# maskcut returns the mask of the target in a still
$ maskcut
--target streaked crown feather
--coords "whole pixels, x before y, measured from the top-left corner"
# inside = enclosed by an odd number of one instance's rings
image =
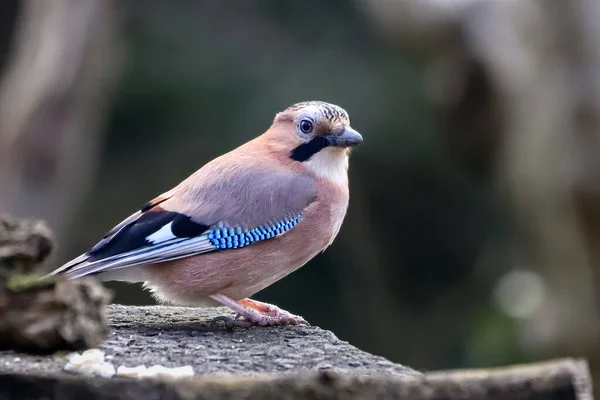
[[[306,101],[293,104],[277,115],[291,115],[311,109],[318,111],[325,119],[331,123],[340,122],[346,125],[350,125],[349,115],[344,109],[336,105],[322,101]]]

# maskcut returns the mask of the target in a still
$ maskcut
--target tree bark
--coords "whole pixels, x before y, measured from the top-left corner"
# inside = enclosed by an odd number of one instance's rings
[[[591,400],[592,385],[586,361],[566,359],[491,369],[420,372],[365,352],[339,339],[332,333],[317,327],[304,326],[288,327],[263,327],[255,329],[230,331],[209,322],[217,316],[231,312],[225,308],[195,308],[158,306],[142,307],[112,305],[108,307],[111,332],[107,340],[99,347],[114,366],[161,365],[167,367],[192,366],[197,377],[170,382],[156,379],[106,379],[70,375],[62,370],[66,362],[65,358],[0,352],[0,399],[44,398],[53,399],[112,399],[117,392],[121,399],[155,398],[166,399],[308,399],[456,399],[572,399]]]

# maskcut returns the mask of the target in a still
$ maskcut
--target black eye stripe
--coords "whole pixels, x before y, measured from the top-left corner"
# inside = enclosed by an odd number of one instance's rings
[[[325,137],[321,136],[317,136],[308,142],[301,145],[293,149],[290,155],[291,159],[302,162],[309,160],[312,156],[330,145],[329,140]]]

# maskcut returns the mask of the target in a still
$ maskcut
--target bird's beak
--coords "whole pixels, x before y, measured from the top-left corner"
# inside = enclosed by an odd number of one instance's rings
[[[327,136],[328,139],[331,146],[340,147],[348,147],[355,146],[362,143],[363,139],[360,133],[349,127],[345,127],[345,128],[341,135],[331,135]]]

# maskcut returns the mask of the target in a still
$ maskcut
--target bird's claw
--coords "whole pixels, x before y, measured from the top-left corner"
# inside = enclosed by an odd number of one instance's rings
[[[280,325],[302,325],[311,326],[305,319],[300,316],[292,314],[275,306],[270,305],[271,309],[265,313],[267,315],[273,319],[273,320],[278,321]]]
[[[310,324],[303,318],[299,316],[295,315],[285,312],[286,313],[280,316],[275,316],[274,318],[282,322],[282,325],[301,325],[310,326]]]
[[[271,312],[267,314],[265,313],[257,313],[257,315],[250,315],[246,316],[238,314],[233,318],[225,316],[220,316],[213,318],[210,322],[211,326],[219,322],[223,322],[226,328],[231,329],[236,327],[243,328],[247,328],[253,326],[271,326],[294,325],[301,325],[310,326],[310,324],[303,318],[284,311],[275,315]]]

